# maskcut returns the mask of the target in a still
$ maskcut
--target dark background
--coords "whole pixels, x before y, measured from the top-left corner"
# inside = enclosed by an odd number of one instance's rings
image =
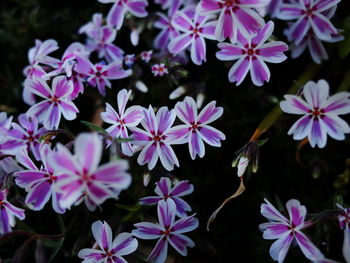
[[[260,206],[265,196],[281,210],[288,199],[295,198],[305,205],[311,214],[335,209],[335,202],[342,199],[349,205],[349,151],[350,139],[341,142],[330,139],[324,149],[312,149],[308,144],[301,149],[300,154],[303,165],[296,161],[297,142],[287,135],[287,131],[296,120],[296,116],[284,115],[262,138],[269,139],[260,151],[260,167],[257,173],[245,178],[247,189],[243,195],[232,201],[222,210],[208,233],[205,228],[208,217],[224,199],[235,191],[239,184],[235,169],[230,167],[236,151],[246,144],[257,126],[307,68],[316,67],[315,81],[322,78],[329,82],[331,92],[335,93],[341,84],[350,85],[343,81],[349,70],[349,64],[350,4],[342,0],[333,21],[336,27],[344,29],[345,41],[333,44],[326,44],[330,59],[319,66],[313,63],[307,51],[297,60],[290,59],[278,65],[268,64],[271,71],[271,81],[262,87],[253,87],[249,77],[238,87],[228,82],[228,70],[232,64],[215,59],[216,45],[215,41],[208,41],[207,63],[199,67],[192,64],[183,67],[189,72],[188,78],[179,79],[179,84],[189,84],[188,95],[195,96],[201,91],[206,95],[205,104],[216,99],[218,106],[224,107],[224,116],[212,124],[227,136],[220,149],[206,145],[206,154],[203,159],[191,160],[186,146],[173,146],[180,162],[180,167],[169,173],[158,166],[152,173],[152,180],[146,189],[142,184],[142,175],[147,169],[137,165],[135,157],[130,160],[134,180],[131,188],[123,192],[117,203],[130,206],[127,210],[117,206],[115,201],[109,200],[102,207],[103,211],[89,212],[84,206],[74,207],[64,215],[58,217],[49,205],[39,212],[27,210],[25,222],[17,222],[16,228],[32,233],[52,235],[65,234],[64,242],[50,238],[33,238],[30,242],[28,236],[19,234],[0,238],[0,257],[8,263],[12,257],[15,262],[45,262],[51,257],[51,262],[80,262],[76,255],[81,248],[92,246],[91,225],[95,220],[106,220],[115,232],[131,231],[134,224],[143,220],[152,220],[156,215],[156,208],[134,206],[140,197],[153,194],[154,183],[162,176],[174,176],[182,180],[188,180],[195,186],[195,192],[185,199],[189,202],[200,221],[199,229],[188,235],[197,243],[195,249],[189,249],[189,255],[185,258],[170,249],[170,262],[273,262],[269,254],[269,248],[272,242],[264,240],[257,226],[267,220],[260,213]],[[0,110],[16,116],[29,108],[21,100],[23,76],[22,70],[28,63],[27,52],[36,39],[44,40],[52,38],[58,41],[60,49],[51,55],[60,58],[67,46],[74,41],[84,42],[85,37],[77,33],[80,26],[90,21],[93,13],[101,12],[106,16],[111,5],[102,4],[94,0],[57,1],[39,0],[0,0]],[[131,87],[130,79],[113,82],[113,89],[108,91],[106,98],[102,98],[94,88],[87,87],[86,92],[75,101],[80,111],[77,119],[71,122],[63,121],[61,127],[66,128],[76,134],[87,129],[80,120],[92,121],[96,117],[95,112],[107,101],[115,106],[117,90]],[[170,77],[154,78],[147,65],[140,63],[135,70],[137,75],[149,88],[149,93],[145,94],[135,91],[134,104],[173,107],[176,102],[168,100],[169,93],[177,87]],[[341,261],[342,232],[338,229],[336,213],[330,213],[321,223],[307,230],[315,244],[330,258]],[[133,47],[129,40],[130,29],[125,27],[119,32],[115,43],[129,53],[137,54],[142,51],[152,49],[152,40],[158,31],[150,27],[154,14],[143,20],[132,20],[133,23],[143,22],[147,26],[140,38],[139,47]],[[142,262],[142,255],[155,245],[154,241],[141,241],[139,251],[127,259],[131,262]],[[307,262],[298,247],[291,247],[285,262]],[[286,41],[282,33],[287,22],[277,21],[275,34],[278,39]],[[24,192],[16,188],[15,202],[20,203]],[[154,11],[158,8],[152,4],[148,10]],[[52,255],[57,247],[57,254]]]

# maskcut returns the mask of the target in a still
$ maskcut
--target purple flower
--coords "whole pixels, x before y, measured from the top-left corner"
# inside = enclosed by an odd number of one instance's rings
[[[79,251],[78,257],[84,259],[82,263],[92,263],[96,262],[113,263],[128,263],[122,256],[124,256],[132,253],[138,248],[138,243],[136,239],[129,233],[124,232],[119,234],[113,241],[112,238],[112,232],[110,226],[106,222],[96,221],[91,225],[92,232],[98,246],[97,248],[89,249],[86,248]]]
[[[270,254],[272,258],[280,263],[284,261],[286,255],[293,240],[295,240],[303,253],[305,257],[313,261],[324,259],[323,255],[319,250],[301,230],[309,226],[309,222],[305,222],[305,217],[307,212],[305,206],[301,205],[299,201],[294,199],[289,200],[286,204],[286,206],[289,216],[289,220],[284,216],[266,199],[264,199],[266,203],[261,204],[261,214],[271,222],[259,224],[260,231],[263,231],[263,238],[268,240],[277,239],[272,245],[270,249]]]
[[[100,37],[101,29],[103,22],[103,15],[100,13],[94,13],[91,21],[85,24],[79,28],[79,34],[81,34],[85,33],[89,38],[93,39],[97,39]]]
[[[107,17],[107,22],[110,27],[115,27],[118,31],[122,26],[124,19],[126,13],[129,12],[133,15],[137,17],[146,17],[148,13],[145,9],[148,5],[148,1],[146,0],[98,0],[99,2],[104,3],[114,3],[114,4],[110,10]]]
[[[344,240],[342,249],[343,255],[345,259],[346,263],[349,263],[350,261],[350,208],[345,208],[338,204],[337,205],[341,211],[340,215],[338,216],[340,228],[344,230]]]
[[[81,57],[77,57],[77,64],[75,70],[79,73],[86,75],[88,78],[87,80],[90,85],[97,88],[101,95],[105,96],[106,94],[105,86],[111,88],[111,84],[109,80],[120,79],[125,78],[131,75],[132,71],[130,70],[122,70],[122,60],[117,60],[107,65],[101,64],[97,64],[93,65],[87,58]]]
[[[191,50],[191,58],[193,62],[197,65],[201,65],[203,61],[206,61],[206,49],[205,38],[215,40],[214,30],[215,32],[216,21],[212,21],[208,22],[209,16],[203,16],[195,15],[193,20],[189,15],[182,11],[178,11],[174,16],[173,23],[174,27],[182,33],[178,36],[171,40],[168,46],[169,51],[174,54],[177,54],[184,50],[189,46]]]
[[[31,48],[28,53],[28,57],[30,65],[35,65],[39,63],[44,64],[50,66],[55,66],[60,61],[57,59],[49,56],[49,54],[55,51],[59,48],[56,40],[50,39],[46,40],[43,42],[37,39],[36,41],[35,39],[35,47]]]
[[[158,215],[159,223],[142,222],[135,224],[136,229],[132,231],[132,234],[138,238],[143,239],[158,239],[158,241],[147,260],[148,260],[154,263],[162,263],[166,260],[168,248],[168,243],[178,252],[183,256],[187,256],[187,247],[194,247],[194,242],[189,238],[182,233],[184,233],[192,231],[198,227],[198,220],[194,216],[184,217],[176,221],[175,222],[176,206],[173,200],[169,199],[166,201],[160,200],[158,204]]]
[[[8,202],[7,198],[8,192],[6,189],[4,190],[0,190],[0,235],[2,235],[8,233],[12,231],[11,226],[12,228],[15,224],[15,217],[16,217],[21,220],[24,220],[25,217],[24,210],[17,207]]]
[[[36,116],[46,129],[57,129],[60,123],[61,115],[63,115],[65,119],[72,120],[76,118],[76,115],[79,111],[70,99],[70,96],[73,90],[73,86],[71,82],[67,81],[64,76],[58,76],[53,79],[52,84],[52,89],[50,89],[46,81],[37,78],[33,79],[27,79],[26,81],[32,93],[44,99],[44,100],[32,106],[27,112],[27,116]]]
[[[118,110],[118,114],[110,104],[106,103],[106,112],[101,113],[102,120],[107,123],[112,124],[106,131],[114,138],[129,138],[127,128],[132,127],[136,127],[140,123],[143,118],[143,110],[141,106],[133,106],[127,109],[125,109],[128,100],[131,94],[131,90],[128,92],[125,88],[124,90],[119,91],[117,96]],[[130,142],[125,142],[121,144],[122,151],[125,155],[129,156],[133,156],[133,150]]]
[[[209,15],[219,13],[219,17],[216,25],[215,34],[217,40],[221,42],[228,37],[232,43],[236,43],[238,32],[239,32],[246,37],[249,37],[257,32],[264,24],[264,19],[253,9],[266,6],[269,4],[270,0],[201,0],[199,4],[197,12],[201,15]]]
[[[136,59],[134,54],[129,54],[124,56],[124,61],[125,65],[131,67],[134,63]]]
[[[40,170],[37,167],[28,156],[27,154],[20,155],[17,159],[21,164],[27,168],[26,170],[19,171],[14,174],[16,178],[15,181],[18,186],[25,189],[26,192],[28,193],[25,200],[26,204],[30,206],[34,210],[41,210],[49,200],[52,196],[52,206],[55,212],[62,214],[66,211],[59,204],[60,194],[56,192],[55,185],[61,177],[52,167],[46,158],[53,152],[47,144],[43,144],[40,148],[40,158],[42,161],[43,166]]]
[[[345,136],[344,133],[350,133],[350,126],[342,119],[337,116],[340,115],[350,113],[350,92],[341,92],[329,97],[329,84],[324,80],[320,80],[316,83],[310,80],[303,88],[303,97],[292,95],[286,95],[284,96],[286,100],[280,103],[280,107],[284,112],[292,114],[303,115],[289,130],[288,135],[293,134],[293,140],[301,140],[307,137],[312,147],[316,145],[321,148],[325,147],[327,140],[327,134],[334,139],[339,140],[344,140]]]
[[[171,146],[172,142],[168,137],[168,132],[176,117],[175,110],[169,111],[167,107],[161,107],[155,116],[154,109],[150,105],[148,109],[143,108],[144,119],[140,122],[145,130],[142,130],[136,127],[132,128],[133,136],[134,139],[133,144],[144,147],[139,155],[137,160],[140,165],[148,164],[148,169],[152,170],[155,166],[159,158],[164,168],[169,171],[174,169],[174,165],[179,166],[178,160]]]
[[[142,60],[146,62],[149,62],[151,60],[152,56],[153,50],[148,50],[150,51],[145,51],[141,52],[141,53],[140,55]]]
[[[269,81],[270,77],[270,72],[265,62],[276,63],[282,63],[287,57],[282,53],[288,50],[288,46],[283,42],[279,41],[273,41],[265,43],[270,37],[274,28],[274,24],[271,20],[259,31],[255,37],[251,38],[245,38],[239,34],[237,44],[225,43],[219,43],[218,46],[221,50],[215,56],[220,60],[228,61],[231,60],[238,60],[231,68],[228,75],[230,82],[236,82],[236,85],[240,85],[248,73],[249,71],[254,85],[259,86],[263,85],[265,81]]]
[[[127,188],[131,182],[131,176],[125,171],[129,168],[126,160],[120,160],[112,161],[99,167],[98,165],[102,156],[102,142],[97,133],[82,133],[76,139],[74,145],[75,151],[75,155],[71,154],[66,147],[61,144],[57,145],[57,151],[49,156],[49,163],[53,168],[55,173],[60,174],[65,177],[61,180],[59,180],[55,186],[57,192],[61,194],[60,205],[64,208],[68,208],[73,205],[77,205],[84,200],[88,209],[92,211],[99,205],[109,198],[117,198],[120,191]]]
[[[311,29],[319,39],[327,41],[332,39],[332,35],[339,33],[336,29],[325,15],[325,13],[334,8],[341,0],[316,0],[312,1],[308,0],[301,0],[299,1],[292,1],[289,3],[285,3],[281,5],[280,11],[277,15],[278,19],[289,20],[297,20],[291,27],[288,31],[288,39],[294,41],[298,46],[310,29]]]
[[[20,143],[33,153],[36,160],[40,160],[40,155],[39,148],[40,144],[39,139],[47,130],[43,127],[39,128],[38,119],[34,116],[29,117],[28,115],[24,114],[20,114],[18,118],[20,126],[16,123],[12,123],[12,129],[8,133],[10,139],[15,141],[16,143]]]
[[[193,191],[193,185],[186,181],[180,181],[176,183],[173,188],[171,183],[170,179],[166,177],[162,177],[156,184],[155,192],[159,196],[153,196],[145,197],[140,199],[140,204],[145,205],[152,205],[157,204],[160,200],[164,200],[171,199],[175,202],[176,208],[176,216],[183,217],[187,216],[187,212],[191,211],[191,208],[188,203],[184,201],[181,197],[187,195],[191,194]]]
[[[178,102],[175,106],[176,113],[178,117],[184,124],[175,126],[169,130],[170,139],[179,144],[188,143],[190,155],[192,159],[195,159],[197,153],[201,159],[205,153],[205,147],[203,141],[214,147],[221,147],[221,140],[225,140],[225,135],[218,130],[208,125],[212,122],[220,118],[223,112],[223,108],[219,107],[216,107],[216,101],[212,101],[203,108],[199,114],[197,112],[197,105],[193,98],[187,96],[182,102]]]
[[[168,68],[166,67],[164,63],[159,63],[161,64],[154,64],[151,68],[152,72],[154,75],[155,76],[160,76],[160,77],[164,75],[166,75],[170,72],[168,72]]]

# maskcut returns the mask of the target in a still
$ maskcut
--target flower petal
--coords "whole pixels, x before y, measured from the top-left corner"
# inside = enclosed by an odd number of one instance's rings
[[[299,246],[306,258],[307,258],[313,261],[316,261],[324,258],[323,254],[321,252],[311,241],[311,240],[301,232],[300,231],[296,231],[295,234],[295,238]]]

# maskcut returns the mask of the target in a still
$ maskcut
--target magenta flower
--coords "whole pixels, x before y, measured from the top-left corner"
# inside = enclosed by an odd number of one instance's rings
[[[201,159],[205,153],[205,147],[203,141],[214,147],[221,147],[221,140],[225,140],[225,135],[218,130],[208,125],[222,116],[223,111],[223,107],[216,107],[216,101],[212,101],[203,108],[199,114],[197,112],[197,105],[193,98],[187,96],[182,102],[178,102],[175,106],[176,113],[178,117],[184,124],[172,127],[169,132],[170,139],[179,144],[188,143],[190,155],[193,160],[198,155]]]
[[[265,81],[269,81],[270,77],[270,72],[265,62],[276,63],[282,63],[287,57],[282,53],[288,50],[288,46],[283,42],[279,41],[273,41],[265,43],[270,37],[274,28],[274,24],[271,20],[261,29],[255,37],[251,38],[245,38],[239,34],[237,44],[225,43],[219,43],[218,46],[221,50],[215,56],[220,60],[228,61],[231,60],[238,60],[231,68],[228,75],[230,82],[236,82],[236,85],[240,85],[243,81],[248,73],[249,71],[254,85],[259,86],[263,85]]]
[[[193,62],[197,65],[201,65],[203,61],[206,62],[206,48],[205,39],[210,39],[215,40],[215,36],[214,34],[216,23],[215,21],[208,22],[209,16],[203,16],[195,15],[193,19],[185,12],[177,11],[174,16],[173,23],[174,27],[182,33],[178,36],[171,40],[168,46],[169,51],[174,54],[177,54],[189,47],[191,51],[191,58]]]
[[[132,231],[132,234],[138,238],[143,239],[158,239],[158,242],[148,257],[148,260],[154,263],[162,263],[166,261],[168,250],[168,243],[178,252],[183,256],[187,256],[187,247],[194,247],[194,242],[189,238],[182,233],[184,233],[192,231],[198,227],[198,220],[194,216],[194,215],[182,218],[176,221],[175,222],[176,206],[173,200],[169,199],[166,201],[160,200],[158,204],[158,215],[159,223],[142,222],[135,224],[136,229]]]
[[[36,116],[46,129],[57,129],[60,123],[61,115],[68,120],[72,120],[76,118],[76,115],[79,111],[70,99],[71,94],[73,90],[73,86],[71,82],[66,80],[65,76],[58,76],[53,79],[52,84],[52,89],[50,89],[46,81],[37,78],[33,79],[27,79],[25,84],[29,86],[32,93],[44,99],[44,100],[32,106],[27,112],[27,116]]]
[[[52,206],[55,212],[62,214],[66,211],[60,206],[59,201],[61,195],[56,192],[55,185],[61,177],[52,167],[46,158],[53,152],[48,145],[45,144],[40,146],[40,158],[43,165],[39,170],[26,153],[21,155],[16,159],[27,169],[25,170],[19,171],[14,174],[16,183],[19,187],[24,188],[27,193],[28,193],[25,200],[26,204],[30,206],[34,210],[41,210],[49,200],[52,196]]]
[[[345,208],[338,204],[337,205],[341,211],[340,215],[338,216],[340,228],[344,230],[344,240],[342,250],[345,260],[348,263],[350,262],[350,208]]]
[[[106,222],[96,221],[91,225],[92,232],[98,246],[97,248],[89,249],[86,248],[79,251],[78,256],[83,259],[82,263],[92,263],[96,262],[105,263],[128,263],[122,256],[124,256],[133,253],[137,249],[138,245],[137,239],[136,239],[129,233],[124,232],[119,234],[113,241],[112,238],[112,231],[110,227]]]
[[[141,106],[133,106],[127,109],[125,109],[128,100],[131,94],[131,90],[128,92],[126,89],[119,91],[117,96],[118,110],[118,114],[110,104],[106,103],[106,112],[101,113],[102,120],[107,123],[112,124],[106,131],[114,138],[129,138],[127,128],[136,127],[140,123],[143,118],[143,110]],[[125,155],[129,156],[133,156],[133,150],[130,142],[125,142],[121,144],[122,151]]]
[[[152,170],[155,166],[159,158],[164,168],[169,171],[174,170],[174,165],[179,166],[178,160],[171,146],[172,142],[168,137],[168,132],[170,128],[175,120],[176,116],[175,110],[169,111],[167,107],[161,107],[155,116],[154,109],[150,105],[148,109],[143,109],[144,119],[140,122],[145,130],[142,130],[136,127],[132,128],[133,136],[134,139],[133,144],[144,147],[143,148],[139,155],[137,160],[140,165],[148,164],[148,169]]]
[[[316,83],[310,80],[303,88],[303,97],[292,95],[286,95],[284,96],[286,100],[280,103],[280,107],[284,112],[292,114],[303,115],[289,130],[288,135],[293,134],[293,140],[301,140],[307,137],[312,147],[316,145],[320,148],[323,148],[327,142],[327,134],[334,139],[339,140],[344,140],[345,136],[344,133],[350,133],[350,127],[345,121],[337,116],[350,113],[350,92],[341,92],[329,97],[329,84],[324,80],[320,80]]]
[[[153,50],[148,50],[150,51],[145,51],[141,52],[141,53],[140,55],[142,60],[146,62],[149,62],[151,60],[152,56]]]
[[[148,5],[148,1],[146,0],[98,0],[99,2],[104,3],[114,3],[114,4],[110,10],[107,17],[107,22],[110,27],[115,27],[118,31],[122,26],[126,13],[129,12],[133,15],[137,17],[146,17],[148,13],[145,9]]]
[[[299,201],[294,199],[289,200],[286,204],[286,206],[289,216],[289,220],[284,216],[266,199],[264,199],[266,203],[261,204],[261,214],[271,222],[259,224],[260,231],[263,231],[263,238],[268,240],[277,239],[272,245],[270,249],[270,254],[272,258],[280,263],[284,261],[286,255],[293,240],[295,240],[306,258],[313,261],[318,261],[325,258],[319,250],[301,230],[309,226],[310,222],[305,222],[305,217],[307,212],[305,206],[301,205]]]
[[[6,189],[4,190],[0,190],[0,235],[2,235],[10,232],[13,230],[10,228],[14,227],[15,223],[15,217],[16,217],[20,220],[24,220],[25,216],[24,212],[25,210],[17,207],[8,202],[7,198],[8,192]]]
[[[59,48],[56,40],[50,39],[46,40],[43,42],[37,39],[36,41],[35,39],[35,47],[31,48],[28,53],[28,57],[30,65],[35,65],[40,63],[43,64],[54,67],[59,61],[59,60],[48,55],[51,53],[55,51]]]
[[[164,63],[159,63],[161,64],[154,64],[151,68],[152,72],[154,75],[155,76],[160,76],[160,77],[164,75],[166,75],[170,72],[168,72],[168,68],[166,67]]]
[[[96,206],[102,204],[107,198],[117,198],[120,191],[127,188],[131,182],[131,176],[126,171],[128,168],[128,163],[123,160],[118,160],[110,162],[101,166],[98,166],[102,156],[102,144],[101,140],[96,133],[82,133],[76,139],[74,145],[76,155],[72,155],[67,148],[60,144],[57,147],[57,151],[49,156],[49,164],[54,168],[54,172],[62,175],[64,178],[56,183],[56,191],[62,195],[60,199],[60,205],[64,208],[68,208],[79,203],[84,200],[87,207],[91,211],[95,210]]]
[[[257,32],[264,24],[264,19],[253,9],[267,6],[270,2],[270,0],[201,0],[199,4],[197,12],[201,15],[209,15],[219,13],[219,17],[215,29],[215,36],[217,40],[221,42],[227,38],[229,38],[232,43],[236,43],[238,32],[247,38],[257,33]]]
[[[87,80],[90,85],[97,88],[101,95],[105,96],[106,92],[105,87],[111,88],[111,84],[109,80],[121,79],[130,76],[132,72],[131,70],[122,70],[122,60],[117,60],[107,65],[99,64],[94,65],[87,59],[83,57],[77,57],[77,63],[75,68],[76,72],[86,75],[88,78]]]
[[[126,66],[130,67],[135,63],[136,59],[134,54],[127,54],[129,55],[125,55],[124,58],[124,62]]]
[[[284,20],[297,20],[291,27],[288,31],[288,39],[294,41],[298,46],[308,32],[311,29],[319,39],[327,41],[332,39],[332,35],[337,34],[338,31],[329,20],[325,15],[325,13],[334,8],[341,0],[316,0],[312,1],[308,0],[302,0],[298,1],[292,1],[289,3],[283,3],[281,6],[280,11],[277,15],[278,18]]]
[[[39,148],[40,144],[39,140],[42,135],[47,131],[45,128],[39,128],[38,119],[34,116],[29,117],[25,114],[20,114],[18,118],[20,126],[16,123],[12,123],[12,129],[7,132],[10,138],[21,144],[31,151],[36,159],[36,160],[40,160],[40,155]]]
[[[172,184],[169,178],[163,176],[156,184],[155,193],[159,196],[153,196],[145,197],[140,199],[140,204],[145,205],[152,205],[157,204],[160,200],[164,200],[171,199],[173,200],[176,206],[176,216],[183,217],[187,216],[187,212],[191,211],[191,208],[188,203],[184,201],[181,197],[187,195],[191,194],[193,191],[193,185],[186,181],[182,181],[176,182],[172,188],[171,186]]]

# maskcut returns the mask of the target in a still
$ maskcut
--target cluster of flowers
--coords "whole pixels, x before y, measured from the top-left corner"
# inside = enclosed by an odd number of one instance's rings
[[[223,110],[221,107],[216,107],[216,102],[212,101],[203,108],[198,115],[197,106],[194,100],[190,97],[186,97],[183,101],[176,104],[174,109],[170,110],[166,107],[160,107],[156,114],[151,106],[145,108],[138,106],[133,106],[127,109],[125,108],[131,93],[123,89],[118,94],[118,112],[116,112],[110,104],[106,103],[106,111],[101,114],[103,121],[112,125],[106,130],[112,138],[121,138],[125,139],[129,138],[127,128],[132,132],[132,141],[122,143],[122,153],[128,156],[132,156],[135,148],[142,149],[138,157],[138,163],[141,165],[148,164],[148,169],[152,170],[159,159],[164,168],[168,170],[173,170],[175,165],[179,166],[178,160],[171,146],[174,144],[188,144],[191,158],[195,159],[197,155],[202,158],[205,153],[204,142],[215,147],[221,147],[221,141],[225,139],[225,135],[218,130],[208,125],[222,116]],[[183,124],[173,126],[177,116]],[[140,122],[143,129],[136,127]]]
[[[324,263],[336,263],[332,260],[326,259],[322,253],[302,231],[316,223],[311,220],[306,221],[307,210],[305,206],[300,204],[299,200],[291,199],[286,203],[289,219],[282,214],[265,198],[265,202],[261,206],[261,214],[270,221],[268,223],[264,223],[259,226],[260,230],[263,231],[263,238],[269,240],[277,239],[272,245],[270,249],[270,254],[272,258],[280,263],[284,262],[287,253],[293,241],[296,240],[296,242],[305,256],[307,258],[313,262]],[[344,230],[343,254],[346,262],[350,262],[350,208],[344,208],[338,204],[339,209],[338,214],[340,228]]]
[[[168,250],[168,243],[178,252],[183,256],[187,256],[187,247],[194,247],[194,242],[183,234],[198,228],[198,220],[193,216],[187,216],[186,212],[190,211],[191,207],[181,197],[189,194],[193,192],[193,186],[186,181],[179,181],[171,188],[171,182],[169,178],[162,177],[156,184],[155,192],[159,195],[140,199],[140,203],[146,205],[153,205],[157,204],[158,217],[159,223],[143,222],[135,224],[136,229],[129,233],[120,233],[112,243],[112,231],[107,223],[95,222],[92,226],[93,235],[98,245],[98,249],[82,249],[77,256],[85,260],[82,262],[126,262],[121,256],[129,254],[133,252],[137,249],[138,243],[134,237],[149,240],[158,239],[157,243],[147,259],[149,261],[155,263],[162,263],[166,261]],[[180,219],[175,220],[177,215]]]

